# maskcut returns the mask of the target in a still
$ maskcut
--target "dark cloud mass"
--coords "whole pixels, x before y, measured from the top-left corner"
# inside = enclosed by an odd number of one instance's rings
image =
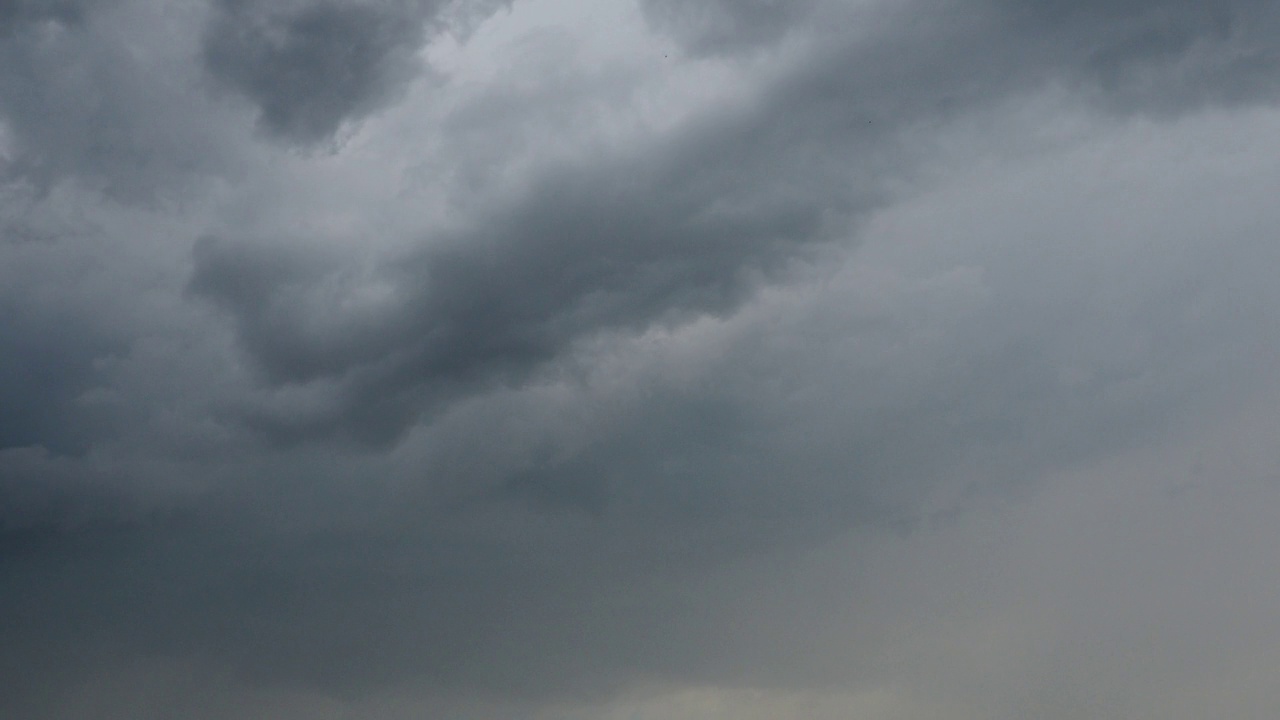
[[[0,4],[0,21],[7,32],[14,32],[24,25],[35,22],[43,21],[70,22],[82,18],[83,4],[74,0],[7,0]]]
[[[316,0],[0,1],[0,710],[5,718],[581,717],[1174,718],[1234,696],[1240,708],[1269,691],[1229,685],[1280,660],[1257,605],[1249,629],[1214,620],[1230,647],[1193,668],[1196,608],[1237,607],[1219,594],[1177,605],[1167,590],[1181,533],[1266,526],[1245,508],[1278,474],[1269,447],[1275,389],[1273,147],[1280,74],[1280,5],[1259,0],[793,2]],[[1183,553],[1188,576],[1221,572],[1216,556],[1247,558],[1232,534]],[[1113,673],[1081,671],[1099,656],[1148,652]],[[1133,508],[1134,531],[1112,510]]]
[[[415,52],[424,40],[425,19],[434,9],[430,3],[392,2],[382,3],[336,2],[286,3],[229,0],[219,3],[203,43],[203,62],[210,73],[258,107],[260,124],[268,133],[294,142],[309,143],[331,136],[345,121],[361,118],[402,88],[417,70]]]
[[[897,171],[890,156],[901,152],[902,132],[1056,80],[1098,82],[1106,105],[1122,105],[1125,112],[1162,111],[1238,95],[1196,70],[1184,76],[1124,79],[1154,62],[1182,62],[1190,41],[1165,48],[1117,48],[1105,37],[1106,19],[1083,13],[1033,15],[997,5],[975,19],[943,4],[938,21],[895,17],[885,38],[828,49],[769,89],[760,104],[708,126],[698,125],[628,156],[584,168],[548,170],[508,207],[486,208],[474,227],[434,241],[419,257],[385,272],[407,300],[373,317],[352,318],[359,329],[314,332],[314,305],[298,299],[309,289],[288,283],[247,286],[253,276],[280,261],[257,256],[262,245],[210,241],[197,256],[195,288],[232,310],[249,351],[274,382],[303,383],[334,377],[343,388],[320,417],[265,419],[284,437],[339,429],[373,439],[396,433],[460,382],[474,383],[488,376],[515,378],[565,351],[576,339],[610,328],[636,328],[661,318],[731,309],[755,277],[767,276],[862,213],[879,206]],[[1211,46],[1227,45],[1230,20],[1242,25],[1259,10],[1248,4],[1208,15],[1175,7],[1107,9],[1136,32],[1183,36]],[[1253,86],[1276,75],[1273,62],[1259,68],[1255,50],[1244,69],[1214,68]],[[998,34],[1026,24],[1038,26],[997,46]],[[329,275],[311,287],[342,287],[343,279]],[[1245,98],[1269,97],[1271,88],[1251,87]]]
[[[800,202],[771,196],[789,191],[778,184],[735,188],[735,174],[753,170],[728,155],[734,148],[721,144],[711,157],[692,156],[684,149],[661,148],[657,161],[633,161],[627,166],[548,173],[509,208],[491,209],[487,218],[382,271],[406,300],[369,317],[329,318],[319,326],[307,319],[313,306],[305,296],[321,286],[350,286],[338,270],[315,269],[310,283],[271,281],[270,272],[305,273],[300,266],[270,256],[262,244],[209,240],[199,245],[192,288],[233,311],[247,349],[275,382],[299,384],[334,377],[344,385],[333,417],[279,419],[333,429],[397,434],[414,419],[414,411],[454,395],[453,386],[482,384],[498,378],[520,381],[535,368],[567,351],[576,340],[604,330],[637,330],[656,320],[677,321],[695,312],[726,312],[740,302],[755,280],[768,276],[820,235],[822,215],[858,198],[835,200],[821,187]],[[780,181],[799,169],[778,160]]]

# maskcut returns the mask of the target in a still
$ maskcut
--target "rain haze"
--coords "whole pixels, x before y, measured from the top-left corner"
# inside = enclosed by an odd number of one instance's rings
[[[0,0],[0,717],[16,720],[491,720],[1135,720],[1274,719],[1280,703],[1280,2],[1257,0]]]

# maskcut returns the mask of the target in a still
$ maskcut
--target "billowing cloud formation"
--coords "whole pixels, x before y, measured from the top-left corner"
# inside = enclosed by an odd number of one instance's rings
[[[591,717],[866,716],[877,717],[1175,717],[1231,690],[1246,718],[1270,696],[1236,673],[1276,661],[1268,613],[1209,590],[1170,601],[1186,550],[1188,583],[1222,579],[1217,559],[1275,534],[1248,507],[1274,507],[1275,457],[1240,427],[1274,427],[1275,349],[1274,152],[1280,13],[1271,2],[969,3],[571,2],[116,2],[0,3],[0,678],[0,712],[13,717]],[[1196,667],[1175,663],[1205,638],[1187,629],[1204,612],[1244,611],[1252,628],[1213,621],[1230,647]],[[1205,546],[1160,524],[1167,520],[1230,535]],[[1123,651],[1135,659],[1101,678],[1081,669]],[[1139,522],[1128,536],[1124,516],[1104,510],[1115,492]],[[1163,692],[1172,686],[1200,689],[1174,706]]]
[[[373,109],[413,76],[416,49],[423,43],[424,16],[435,8],[414,7],[412,3],[345,3],[323,2],[304,4],[256,3],[231,0],[220,3],[203,44],[203,61],[211,74],[249,99],[260,110],[259,122],[269,133],[300,142],[310,142],[332,135],[346,119],[357,119]]]
[[[568,170],[558,165],[538,174],[513,198],[430,243],[411,260],[400,258],[378,278],[404,299],[338,324],[320,331],[310,319],[331,296],[309,302],[298,296],[310,287],[342,292],[341,262],[328,274],[304,251],[294,272],[314,273],[300,284],[251,279],[287,261],[262,242],[210,239],[197,252],[195,288],[232,310],[250,351],[275,382],[304,383],[324,378],[336,380],[336,394],[317,417],[264,419],[283,436],[338,427],[375,438],[398,431],[455,384],[521,373],[563,353],[575,339],[609,328],[635,328],[673,314],[724,311],[742,296],[744,279],[771,272],[880,203],[908,130],[1049,82],[1089,82],[1111,104],[1157,112],[1216,100],[1270,97],[1271,87],[1255,87],[1276,72],[1247,37],[1232,37],[1231,24],[1257,23],[1258,7],[1211,13],[1137,6],[1114,19],[1141,36],[1167,39],[1126,46],[1109,40],[1093,24],[1110,18],[1024,14],[996,6],[966,22],[893,17],[885,36],[854,43],[826,43],[738,112],[689,127],[616,156]],[[1028,22],[1037,30],[1016,36],[997,58],[974,52]],[[1167,65],[1227,65],[1171,70]],[[1193,45],[1209,57],[1186,57]],[[1203,75],[1224,71],[1229,80]],[[1102,35],[1096,48],[1084,41]]]

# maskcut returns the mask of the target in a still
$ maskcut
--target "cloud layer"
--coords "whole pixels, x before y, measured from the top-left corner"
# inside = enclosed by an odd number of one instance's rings
[[[1277,467],[1264,428],[1275,428],[1274,232],[1280,11],[1271,2],[864,2],[418,2],[407,0],[151,2],[0,2],[0,634],[1,712],[12,717],[658,717],[1184,717],[1235,697],[1239,717],[1260,717],[1272,694],[1246,678],[1277,660],[1263,558]],[[1228,640],[1201,663],[1175,661],[1214,643],[1190,627],[1201,621]],[[1211,619],[1242,612],[1250,627]]]

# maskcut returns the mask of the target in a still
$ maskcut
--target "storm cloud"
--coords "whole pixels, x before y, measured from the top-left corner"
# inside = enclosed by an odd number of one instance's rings
[[[417,8],[408,3],[367,4],[318,2],[291,7],[286,4],[231,1],[220,3],[203,43],[203,61],[209,73],[253,103],[259,109],[259,123],[268,133],[298,142],[312,142],[332,135],[347,119],[356,119],[373,110],[412,77],[415,67],[414,52],[424,41],[424,15],[434,10],[430,6]]]
[[[1209,103],[1258,101],[1271,97],[1274,60],[1252,30],[1266,20],[1266,7],[1247,4],[1206,14],[1179,6],[1115,8],[1095,13],[1028,13],[998,5],[968,13],[940,3],[926,19],[899,10],[887,21],[889,32],[862,42],[824,42],[737,112],[721,113],[631,150],[538,171],[516,195],[445,233],[427,239],[422,250],[372,274],[403,300],[378,308],[358,307],[358,316],[321,330],[310,318],[337,293],[358,292],[341,262],[307,282],[248,287],[255,268],[278,264],[256,253],[277,253],[270,243],[211,237],[197,254],[194,288],[232,311],[250,354],[273,382],[297,385],[328,379],[328,397],[313,417],[260,417],[258,422],[281,438],[337,431],[371,440],[392,439],[423,411],[454,395],[454,385],[519,378],[566,351],[573,342],[603,330],[639,328],[665,317],[731,310],[757,280],[769,277],[818,245],[843,236],[866,213],[880,206],[909,163],[919,128],[1049,83],[1086,83],[1085,96],[1123,113],[1165,113]],[[1141,43],[1108,39],[1112,25],[1124,25]],[[999,45],[1010,28],[1032,27]],[[319,287],[326,298],[302,299]],[[1206,57],[1187,57],[1193,48]]]
[[[1275,693],[1256,680],[1280,647],[1264,579],[1275,567],[1255,550],[1276,540],[1264,510],[1275,508],[1275,267],[1280,8],[1270,2],[807,2],[342,0],[165,2],[0,2],[0,637],[0,711],[8,717],[760,717],[1191,717],[1234,696],[1239,717],[1260,717]]]

